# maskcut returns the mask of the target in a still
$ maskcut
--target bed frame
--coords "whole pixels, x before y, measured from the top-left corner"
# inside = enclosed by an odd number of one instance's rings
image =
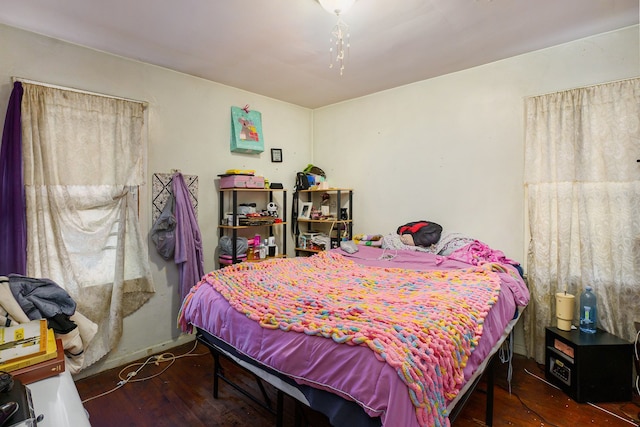
[[[419,425],[419,418],[414,419],[409,411],[413,398],[397,379],[397,372],[392,366],[373,363],[365,348],[354,349],[353,353],[346,349],[333,346],[329,340],[309,341],[300,336],[288,336],[262,333],[253,323],[247,326],[256,337],[248,341],[243,327],[246,317],[220,293],[205,285],[194,289],[192,297],[184,301],[178,321],[185,332],[195,329],[196,339],[208,348],[214,360],[213,397],[217,399],[221,380],[225,382],[275,416],[277,427],[283,426],[283,403],[285,394],[291,397],[295,404],[295,419],[298,426],[304,406],[324,414],[333,425],[353,427],[380,427],[382,419],[386,419],[388,424],[401,419],[409,425]],[[529,300],[526,284],[508,269],[499,269],[501,288],[505,286],[506,300],[496,299],[495,310],[489,310],[490,322],[484,339],[476,338],[477,352],[471,353],[471,362],[463,369],[466,380],[445,409],[442,405],[445,400],[439,389],[433,388],[433,394],[422,399],[438,399],[437,417],[441,420],[455,421],[485,373],[487,380],[485,421],[490,427],[493,423],[494,370],[501,357],[494,357],[508,338],[512,344],[512,332]],[[440,265],[439,259],[432,256],[401,252],[393,263],[401,263],[403,269],[431,270]],[[222,358],[227,359],[252,375],[257,382],[258,390],[249,391],[226,376],[222,364]],[[295,364],[288,364],[287,357],[291,356],[290,347],[297,347],[314,353],[313,365],[305,364],[306,370]],[[366,268],[379,266],[381,259],[374,249],[364,247],[353,261]],[[383,387],[389,387],[389,394],[373,394],[368,391],[376,382],[370,374],[379,372]],[[349,361],[351,357],[363,364],[369,364],[366,372],[360,372],[358,377],[349,379],[344,374],[357,368]],[[350,356],[334,360],[318,358],[315,349]],[[441,269],[453,270],[466,266],[465,262],[454,259]],[[321,262],[328,265],[335,259],[342,269],[344,262],[330,254]],[[272,393],[266,393],[264,381],[273,386],[276,392],[275,404]],[[415,408],[417,416],[432,419],[423,408]],[[451,365],[459,376],[463,367]],[[493,327],[494,320],[505,327]],[[425,370],[433,370],[434,366],[426,366]],[[234,270],[233,274],[245,274]],[[456,392],[452,386],[448,392]]]
[[[218,399],[219,383],[220,379],[271,413],[276,417],[276,427],[283,427],[283,402],[285,394],[294,399],[296,406],[294,417],[296,427],[301,425],[301,405],[312,407],[308,400],[294,381],[286,376],[236,351],[233,347],[202,329],[196,327],[196,339],[210,350],[214,360],[214,371],[213,398]],[[489,355],[478,368],[476,372],[469,380],[449,406],[449,419],[452,423],[461,412],[469,398],[476,388],[483,374],[487,374],[486,392],[485,423],[488,427],[493,425],[493,407],[495,366],[497,362],[495,355],[506,340],[513,340],[513,329],[520,317],[521,309],[510,322],[501,337],[492,349]],[[221,361],[221,356],[253,375],[262,394],[261,398],[246,390],[225,376]],[[274,406],[265,389],[262,381],[266,381],[276,389],[276,402]]]

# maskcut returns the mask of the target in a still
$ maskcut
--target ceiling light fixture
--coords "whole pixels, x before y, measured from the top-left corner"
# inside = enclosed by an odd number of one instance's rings
[[[348,12],[355,2],[355,0],[318,0],[321,6],[328,12],[337,16],[338,20],[331,33],[329,50],[330,58],[329,68],[333,68],[335,62],[338,64],[340,69],[340,74],[342,77],[345,66],[346,57],[348,56],[350,45],[350,37],[348,25],[342,20],[341,15]]]

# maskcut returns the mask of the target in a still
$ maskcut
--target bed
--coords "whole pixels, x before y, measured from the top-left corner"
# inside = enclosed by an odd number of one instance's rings
[[[309,257],[275,259],[260,263],[241,263],[208,273],[183,301],[178,321],[184,331],[196,330],[197,338],[211,349],[218,369],[220,355],[225,356],[274,386],[278,390],[277,425],[281,423],[282,392],[326,415],[334,426],[447,426],[459,410],[500,346],[512,330],[530,297],[517,265],[476,255],[464,262],[457,258],[409,250],[391,250],[362,246],[352,255],[338,248]],[[217,376],[216,372],[213,395],[217,397]]]

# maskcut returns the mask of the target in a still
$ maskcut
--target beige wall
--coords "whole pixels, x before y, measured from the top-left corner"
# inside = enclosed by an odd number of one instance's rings
[[[203,239],[206,272],[215,267],[213,256],[217,242],[217,201],[214,182],[218,174],[229,168],[255,169],[258,173],[291,189],[296,171],[312,162],[327,171],[331,185],[355,188],[355,232],[388,234],[405,222],[420,219],[438,221],[447,230],[468,234],[504,251],[510,257],[524,261],[526,251],[523,176],[524,97],[639,75],[637,26],[409,85],[313,111],[208,81],[58,41],[0,25],[0,111],[5,112],[14,76],[149,102],[149,133],[148,182],[152,173],[179,169],[184,173],[200,176],[199,219]],[[175,324],[180,302],[177,296],[177,269],[164,261],[150,248],[150,255],[157,292],[150,302],[125,320],[125,332],[118,348],[83,375],[120,365],[192,338],[181,336]],[[229,153],[229,106],[247,104],[262,113],[267,151],[258,157]],[[284,163],[272,164],[268,148],[283,148]],[[150,214],[147,209],[142,215],[149,230]],[[142,208],[148,209],[151,203],[149,193]]]
[[[354,188],[354,232],[370,234],[387,234],[395,231],[399,225],[416,220],[429,220],[441,224],[446,232],[459,232],[485,242],[526,266],[528,239],[523,179],[524,171],[524,101],[526,97],[616,80],[640,76],[638,26],[596,36],[352,100],[314,111],[314,163],[323,168],[334,185]],[[521,323],[516,327],[515,352],[526,354]]]
[[[202,235],[206,272],[215,268],[214,255],[218,240],[217,229],[218,204],[215,183],[218,174],[232,168],[252,169],[274,182],[282,182],[289,189],[295,178],[295,171],[307,165],[311,157],[312,110],[158,67],[114,56],[0,25],[0,114],[4,117],[12,85],[12,76],[149,102],[147,183],[155,172],[170,173],[172,169],[180,169],[183,174],[199,175],[199,198],[198,217]],[[149,252],[156,291],[154,297],[137,312],[125,319],[124,333],[118,348],[82,375],[116,366],[193,338],[189,336],[180,337],[176,322],[180,302],[178,298],[178,276],[175,264],[164,262],[152,245]],[[230,107],[247,105],[262,113],[266,151],[260,155],[232,154],[229,149],[230,121]],[[142,204],[145,231],[150,229],[151,193]],[[270,163],[271,147],[283,149],[283,163]]]
[[[531,96],[640,75],[637,26],[473,68],[330,106],[314,111],[314,163],[326,170],[332,184],[354,187],[354,230],[367,234],[395,232],[398,226],[413,220],[430,220],[441,224],[445,230],[467,234],[504,251],[508,257],[525,262],[526,255],[523,175],[524,167],[524,98]]]

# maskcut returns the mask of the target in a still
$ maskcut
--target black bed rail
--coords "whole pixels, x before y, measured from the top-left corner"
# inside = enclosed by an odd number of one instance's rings
[[[283,399],[284,393],[280,389],[276,388],[276,407],[274,408],[272,403],[260,378],[254,373],[249,371],[254,377],[262,394],[262,400],[253,394],[234,382],[224,375],[224,370],[220,361],[220,356],[227,357],[210,343],[199,333],[196,333],[196,339],[208,348],[212,355],[214,360],[214,370],[213,397],[218,400],[219,384],[219,378],[226,383],[261,407],[276,416],[276,427],[283,427]],[[298,416],[298,412],[296,409],[296,427],[299,423]],[[234,364],[235,361],[228,359]]]
[[[276,427],[282,427],[284,420],[283,414],[284,410],[283,400],[286,393],[274,386],[277,392],[275,410],[265,389],[261,378],[229,357],[205,337],[197,327],[196,339],[210,350],[214,360],[214,374],[213,397],[218,400],[219,378],[261,407],[265,409],[276,417]],[[461,396],[459,400],[452,410],[448,417],[452,425],[461,412],[482,378],[486,373],[486,393],[485,424],[489,427],[493,426],[494,388],[494,380],[497,360],[495,352],[490,358],[483,374],[477,376],[465,394]],[[224,375],[224,371],[220,361],[220,355],[254,376],[262,394],[262,400],[232,381]],[[297,427],[301,426],[302,420],[301,402],[292,397],[295,403],[294,425]]]
[[[486,426],[491,427],[493,422],[494,389],[494,381],[496,360],[495,355],[492,355],[484,374],[486,374],[486,395],[485,422]],[[449,419],[452,424],[465,406],[467,401],[475,390],[476,391],[477,386],[483,376],[484,375],[479,375],[464,395],[462,396],[449,415]]]

